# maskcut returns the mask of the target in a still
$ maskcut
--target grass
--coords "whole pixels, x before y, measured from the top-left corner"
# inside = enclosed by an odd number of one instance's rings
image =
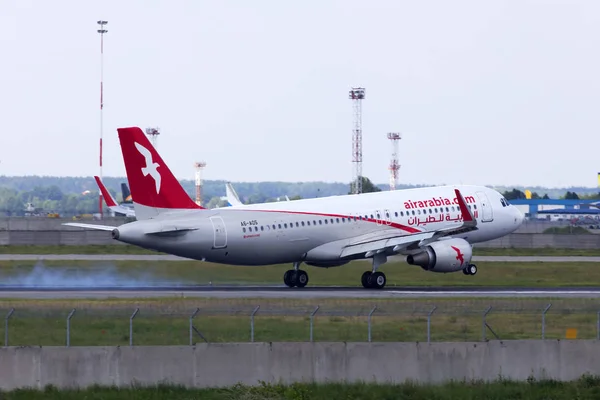
[[[597,314],[600,309],[600,299],[442,299],[263,299],[170,298],[166,299],[59,300],[3,300],[0,313],[3,318],[11,307],[15,310],[9,320],[9,346],[39,345],[44,346],[64,345],[66,341],[66,318],[72,309],[76,310],[70,322],[70,342],[72,346],[129,345],[129,320],[135,309],[140,309],[133,321],[133,341],[135,345],[189,345],[189,317],[199,308],[192,325],[202,334],[193,333],[193,342],[250,342],[251,312],[260,305],[254,319],[254,340],[259,342],[286,341],[308,341],[310,336],[310,313],[320,307],[313,320],[313,340],[318,341],[366,341],[368,337],[368,313],[376,306],[371,321],[372,341],[427,341],[427,314],[436,307],[431,319],[431,341],[482,341],[482,317],[485,310],[492,307],[485,320],[500,340],[541,339],[542,311],[550,302],[552,306],[546,315],[545,335],[547,339],[565,339],[567,329],[577,329],[577,339],[596,339]],[[494,339],[494,334],[488,330],[485,334],[487,339]],[[4,338],[5,328],[1,323],[0,338]]]
[[[43,390],[17,390],[9,392],[0,392],[0,398],[8,400],[17,400],[58,399],[62,400],[89,399],[115,400],[120,399],[136,400],[181,399],[228,400],[238,399],[243,400],[319,400],[342,399],[352,400],[397,399],[430,400],[479,399],[499,400],[512,399],[530,400],[547,399],[560,400],[585,399],[596,400],[600,395],[600,378],[592,376],[582,376],[579,380],[568,382],[531,379],[521,382],[499,379],[494,382],[486,383],[482,381],[454,382],[437,385],[422,385],[413,383],[393,384],[371,384],[367,383],[345,384],[330,383],[326,384],[300,384],[284,385],[263,383],[253,387],[240,384],[229,388],[209,389],[189,389],[179,386],[160,385],[152,387],[122,388],[112,388],[94,387],[86,389],[59,390],[54,387],[48,387]]]
[[[55,246],[19,245],[0,245],[0,254],[117,254],[150,255],[163,254],[155,251],[143,249],[135,246],[115,243],[114,245],[87,245],[77,246],[59,245]],[[476,246],[474,249],[474,256],[600,256],[600,249],[569,249],[547,248],[485,248]]]
[[[283,274],[291,265],[278,265],[251,267],[225,265],[195,261],[48,261],[0,261],[0,285],[85,286],[154,286],[162,284],[182,285],[201,284],[224,285],[228,284],[261,285],[283,285]],[[590,262],[575,263],[571,262],[478,262],[478,273],[474,276],[466,276],[461,272],[443,274],[425,271],[418,267],[408,265],[404,262],[390,262],[381,267],[388,279],[387,286],[484,286],[551,287],[593,286],[600,282],[600,263]],[[370,268],[368,261],[356,261],[340,267],[330,268],[303,267],[309,273],[309,286],[359,286],[362,273]]]

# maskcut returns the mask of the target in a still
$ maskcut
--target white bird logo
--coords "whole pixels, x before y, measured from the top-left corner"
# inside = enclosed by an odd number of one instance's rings
[[[161,176],[157,169],[160,165],[153,161],[151,152],[143,146],[136,142],[134,142],[135,146],[141,155],[143,155],[145,159],[146,166],[141,168],[141,170],[144,176],[150,175],[155,181],[157,195],[160,191],[161,181]]]

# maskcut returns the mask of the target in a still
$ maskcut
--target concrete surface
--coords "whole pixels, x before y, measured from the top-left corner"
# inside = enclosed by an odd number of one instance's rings
[[[247,343],[201,344],[193,346],[103,347],[0,347],[0,388],[6,390],[28,387],[41,388],[52,383],[59,388],[98,385],[127,386],[133,384],[149,385],[161,382],[185,385],[189,387],[222,387],[241,383],[255,386],[259,381],[288,383],[297,382],[352,382],[361,381],[398,383],[409,380],[425,383],[439,383],[451,380],[475,379],[496,380],[500,377],[517,380],[548,378],[564,381],[577,379],[584,374],[600,375],[600,342],[584,340],[562,341],[552,340],[441,343]]]

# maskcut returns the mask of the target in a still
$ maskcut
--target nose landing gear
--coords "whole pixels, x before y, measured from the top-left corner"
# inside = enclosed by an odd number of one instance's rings
[[[465,275],[475,275],[477,272],[477,268],[475,264],[470,264],[462,270]]]

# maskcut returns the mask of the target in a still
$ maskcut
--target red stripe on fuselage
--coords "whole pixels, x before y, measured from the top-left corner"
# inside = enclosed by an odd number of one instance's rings
[[[260,210],[252,209],[250,210],[236,209],[230,211],[247,211],[266,212],[288,214],[319,216],[327,217],[344,218],[354,220],[354,216],[343,215],[337,214],[317,213],[313,212],[293,211],[273,210]],[[357,222],[360,221],[376,223],[387,226],[393,227],[411,233],[421,233],[421,231],[417,229],[397,223],[393,222],[389,223],[389,225],[387,221],[374,219],[365,219],[363,216],[360,220],[357,215]]]

